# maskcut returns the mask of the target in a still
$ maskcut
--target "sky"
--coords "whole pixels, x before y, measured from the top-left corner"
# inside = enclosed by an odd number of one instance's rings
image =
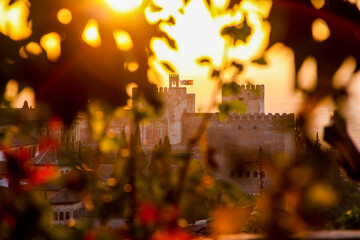
[[[294,54],[292,50],[280,43],[271,46],[266,52],[265,57],[267,64],[263,67],[250,61],[259,58],[268,46],[268,38],[271,27],[266,21],[262,21],[262,17],[267,17],[271,6],[270,1],[243,1],[235,12],[230,12],[223,9],[221,4],[226,4],[226,1],[218,1],[217,9],[207,9],[202,0],[192,0],[185,9],[185,15],[172,13],[176,21],[175,26],[164,26],[163,30],[177,41],[179,50],[175,52],[167,46],[164,40],[160,39],[154,40],[153,45],[157,57],[153,64],[162,81],[155,82],[160,86],[168,86],[167,73],[161,65],[160,61],[170,61],[180,75],[180,79],[194,79],[194,86],[187,86],[189,92],[196,93],[196,109],[200,112],[213,112],[217,110],[211,103],[213,92],[217,84],[210,78],[211,66],[200,66],[196,60],[207,55],[213,62],[213,67],[222,69],[229,62],[235,60],[244,64],[244,71],[235,78],[240,85],[249,82],[253,84],[265,84],[265,113],[296,113],[300,110],[304,95],[299,91],[294,91],[295,70],[294,65]],[[340,86],[347,83],[338,79],[350,79],[348,88],[350,96],[343,106],[343,113],[348,122],[348,129],[357,146],[360,147],[360,131],[359,122],[360,98],[360,73],[352,75],[356,64],[348,59],[343,65],[334,83]],[[253,31],[246,44],[242,43],[234,47],[227,47],[226,40],[218,34],[225,25],[241,23],[245,14],[247,14],[249,23],[253,27]],[[312,116],[312,120],[308,127],[309,134],[315,138],[317,132],[323,137],[323,127],[329,124],[331,116],[335,107],[330,99],[324,99],[316,108]],[[316,60],[312,58],[307,58],[297,76],[303,89],[310,90],[316,85]],[[330,36],[330,31],[324,22],[316,21],[318,28],[313,28],[313,38],[322,41]],[[230,81],[232,74],[225,71],[221,77],[223,81]],[[221,96],[217,93],[217,101],[220,102]]]

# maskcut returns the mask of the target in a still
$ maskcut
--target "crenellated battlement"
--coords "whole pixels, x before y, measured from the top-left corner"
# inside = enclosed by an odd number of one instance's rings
[[[186,87],[169,88],[165,87],[160,87],[158,88],[157,89],[157,93],[162,94],[172,94],[176,95],[183,94],[181,95],[185,94],[186,96],[187,92],[187,91]]]
[[[179,74],[169,74],[169,77],[179,77]]]
[[[228,118],[227,120],[230,121],[266,121],[270,122],[282,120],[290,120],[294,119],[294,115],[293,113],[289,114],[284,113],[280,115],[279,113],[274,114],[270,113],[266,114],[264,113],[260,114],[256,113],[254,114],[231,114]]]
[[[252,85],[248,84],[246,85],[239,85],[240,89],[238,95],[253,95],[253,97],[256,97],[261,98],[264,92],[264,85]]]
[[[270,113],[265,115],[264,113],[260,114],[254,113],[256,114],[232,114],[224,120],[219,114],[212,114],[211,120],[215,125],[222,126],[226,126],[226,125],[234,127],[236,125],[242,126],[245,128],[251,128],[255,127],[261,129],[272,129],[276,128],[277,129],[290,128],[294,126],[295,119],[295,115],[293,113],[289,114],[284,113],[282,114],[277,113],[275,114]]]

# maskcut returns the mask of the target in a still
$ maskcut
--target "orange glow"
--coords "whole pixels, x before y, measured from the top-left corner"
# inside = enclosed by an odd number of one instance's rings
[[[126,88],[126,92],[129,97],[132,97],[132,94],[133,88],[137,88],[139,86],[135,83],[131,82],[132,83],[127,84]]]
[[[139,66],[140,65],[136,62],[126,62],[124,65],[125,69],[126,69],[131,72],[134,72],[138,70]]]
[[[23,58],[28,58],[28,54],[26,53],[25,48],[23,45],[19,50],[19,55]]]
[[[0,32],[8,36],[14,40],[21,40],[27,38],[31,35],[31,23],[28,22],[29,12],[29,5],[30,5],[28,1],[22,0],[24,1],[17,1],[9,6],[9,1],[0,1]]]
[[[42,50],[39,44],[35,42],[31,42],[26,45],[25,50],[29,53],[33,55],[40,55],[42,52]]]
[[[318,9],[322,8],[325,4],[325,0],[311,0],[312,5],[317,9]]]
[[[263,20],[269,13],[271,7],[272,1],[242,1],[231,10],[224,10],[229,1],[221,0],[217,0],[215,5],[216,9],[208,9],[205,1],[199,0],[193,0],[184,6],[182,1],[171,1],[172,4],[165,0],[156,0],[156,5],[163,9],[158,12],[152,12],[149,7],[145,11],[148,22],[154,22],[171,17],[175,19],[175,25],[170,25],[166,23],[160,23],[160,30],[167,33],[171,38],[176,40],[177,45],[177,49],[172,49],[164,38],[153,38],[151,42],[151,48],[155,54],[154,58],[149,59],[149,62],[156,75],[161,76],[163,81],[161,85],[165,86],[167,71],[161,63],[164,61],[170,62],[176,69],[174,70],[179,73],[179,67],[184,68],[178,64],[186,64],[186,71],[201,75],[204,79],[209,76],[211,69],[209,66],[198,67],[197,59],[206,56],[210,59],[215,68],[223,69],[225,64],[235,61],[245,63],[261,57],[268,44],[268,39],[270,31],[270,26],[269,22]],[[246,43],[239,43],[233,47],[228,38],[221,36],[221,31],[225,26],[241,24],[244,20],[246,14],[248,23],[252,27],[252,32]],[[205,82],[194,85],[195,92],[202,92],[205,87]],[[216,85],[211,86],[206,82],[208,92],[211,92],[211,88]],[[181,8],[185,9],[182,15],[178,10]]]
[[[65,8],[63,8],[59,10],[57,14],[57,19],[58,19],[60,23],[65,24],[69,24],[71,22],[72,18],[72,13],[70,12],[71,11]]]
[[[312,34],[315,41],[321,42],[325,40],[330,37],[330,30],[327,24],[324,20],[318,18],[317,20],[316,18],[312,24]]]
[[[29,2],[25,0],[15,2],[9,6],[9,0],[5,1],[0,1],[0,32],[8,36],[14,40],[22,40],[29,37],[32,33],[31,28],[31,23],[28,22],[29,10]]]
[[[126,32],[121,30],[117,30],[113,32],[113,36],[116,42],[117,48],[120,50],[124,51],[128,51],[132,49],[133,45],[131,38],[131,36]]]
[[[298,79],[299,87],[304,90],[311,91],[316,87],[317,81],[317,64],[315,58],[311,57],[307,57],[304,61],[300,69],[299,70],[297,75]]]
[[[101,43],[101,39],[99,33],[98,24],[96,20],[94,19],[90,19],[87,23],[84,30],[82,34],[82,38],[84,42],[93,47],[96,47],[100,46]]]
[[[113,9],[117,12],[122,13],[124,13],[132,11],[139,7],[142,4],[143,0],[106,0],[107,4]]]
[[[16,98],[18,91],[18,83],[17,81],[12,79],[7,83],[6,88],[4,95],[4,98],[8,101],[12,101]]]
[[[47,53],[47,58],[51,61],[55,61],[60,57],[61,53],[61,47],[60,43],[61,39],[59,34],[55,32],[53,32],[43,36],[40,41],[40,44],[42,47]]]

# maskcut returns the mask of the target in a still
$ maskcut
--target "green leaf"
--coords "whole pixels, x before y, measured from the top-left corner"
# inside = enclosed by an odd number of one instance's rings
[[[227,115],[229,113],[230,109],[230,104],[225,102],[221,103],[220,103],[218,107],[219,108],[219,112],[222,114],[226,114]]]
[[[224,96],[228,96],[235,95],[239,93],[240,93],[241,89],[239,85],[235,82],[233,82],[229,83],[223,84],[222,89],[222,95]]]

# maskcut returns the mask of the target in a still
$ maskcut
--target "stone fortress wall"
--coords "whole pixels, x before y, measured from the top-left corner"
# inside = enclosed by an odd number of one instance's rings
[[[186,87],[179,87],[179,74],[170,74],[169,79],[169,88],[159,88],[158,93],[164,98],[164,113],[160,118],[148,120],[145,124],[140,124],[141,141],[142,147],[149,150],[168,134],[171,143],[175,149],[185,149],[185,146],[197,130],[200,125],[204,115],[210,115],[210,121],[206,133],[208,148],[213,150],[214,158],[220,169],[216,177],[223,179],[230,179],[238,183],[246,193],[255,194],[259,192],[259,179],[260,173],[258,163],[260,145],[263,151],[265,186],[271,183],[267,166],[273,161],[281,161],[293,154],[295,146],[294,124],[295,118],[294,114],[265,114],[265,108],[264,104],[265,90],[264,85],[242,85],[238,94],[222,97],[223,102],[229,102],[235,100],[243,101],[247,107],[247,114],[232,114],[225,120],[220,120],[218,113],[195,113],[195,94],[188,94]],[[119,119],[114,119],[109,126],[120,136],[123,127],[128,138],[135,129],[129,115]]]

